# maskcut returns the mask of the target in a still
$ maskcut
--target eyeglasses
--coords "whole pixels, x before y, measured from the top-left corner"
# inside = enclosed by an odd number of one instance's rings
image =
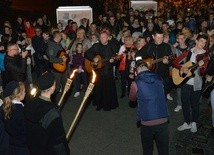
[[[18,48],[16,49],[10,49],[9,51],[15,50],[16,51],[20,50]]]

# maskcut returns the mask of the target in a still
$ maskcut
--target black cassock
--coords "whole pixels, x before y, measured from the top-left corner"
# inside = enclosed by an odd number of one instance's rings
[[[117,50],[117,46],[110,42],[106,45],[102,45],[104,44],[98,43],[94,44],[90,49],[85,52],[85,57],[90,60],[93,61],[93,59],[96,55],[100,55],[105,60],[104,63],[104,67],[100,69],[96,70],[95,70],[97,75],[95,84],[94,93],[94,104],[97,105],[97,110],[99,110],[103,108],[104,110],[108,110],[115,109],[117,106],[118,108],[118,103],[116,87],[114,78],[113,73],[113,66],[114,64],[109,62],[109,59],[116,54]]]

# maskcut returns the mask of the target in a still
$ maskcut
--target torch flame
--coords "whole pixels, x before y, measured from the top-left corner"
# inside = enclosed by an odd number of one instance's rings
[[[70,74],[70,79],[72,79],[73,78],[75,73],[77,70],[76,68],[75,71],[74,69],[71,75]]]
[[[36,96],[37,90],[36,88],[32,88],[30,92],[31,96]]]
[[[92,73],[93,75],[91,83],[94,83],[96,78],[96,74],[94,70],[92,70]]]

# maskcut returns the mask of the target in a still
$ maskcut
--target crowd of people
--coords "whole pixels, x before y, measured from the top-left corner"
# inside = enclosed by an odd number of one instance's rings
[[[87,88],[91,75],[91,70],[95,69],[97,76],[92,101],[97,110],[110,111],[119,107],[117,91],[115,82],[119,80],[121,91],[120,98],[128,98],[131,107],[137,107],[137,126],[141,128],[142,145],[144,154],[152,154],[153,148],[153,138],[155,138],[159,154],[169,155],[169,136],[168,125],[169,115],[167,101],[175,99],[170,95],[172,88],[176,90],[177,107],[173,110],[176,112],[183,111],[184,123],[177,128],[180,132],[189,128],[192,133],[197,133],[197,126],[199,115],[201,91],[203,84],[212,83],[214,71],[214,62],[213,58],[214,50],[214,2],[202,7],[197,6],[183,7],[175,7],[171,5],[161,6],[157,11],[153,10],[142,11],[130,8],[121,12],[109,9],[105,14],[101,14],[91,22],[83,17],[79,26],[76,21],[69,19],[66,26],[61,23],[53,24],[44,14],[35,21],[20,17],[15,21],[5,21],[0,32],[1,36],[0,45],[0,60],[1,78],[0,89],[2,96],[0,123],[2,137],[0,148],[0,154],[26,155],[31,154],[56,154],[65,155],[69,154],[68,143],[66,139],[61,116],[57,105],[64,89],[66,81],[72,71],[77,69],[74,81],[74,97],[78,97]],[[25,99],[25,96],[35,85],[41,91],[35,98]],[[206,95],[211,98],[212,117],[214,127],[214,89]],[[175,85],[176,78],[182,78],[181,83]],[[92,63],[86,64],[85,58]],[[176,75],[174,71],[179,71]]]

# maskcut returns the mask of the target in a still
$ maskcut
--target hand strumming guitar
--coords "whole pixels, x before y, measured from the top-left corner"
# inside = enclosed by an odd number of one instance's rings
[[[168,56],[164,56],[163,61],[162,61],[164,64],[168,64],[169,63]]]
[[[118,55],[116,52],[116,56],[114,56],[111,58],[109,60],[110,63],[115,63],[113,62],[123,59],[121,58],[127,55],[123,53],[124,54]]]
[[[190,69],[186,66],[182,66],[180,70],[182,70],[180,71],[186,74],[188,74],[189,70]]]

